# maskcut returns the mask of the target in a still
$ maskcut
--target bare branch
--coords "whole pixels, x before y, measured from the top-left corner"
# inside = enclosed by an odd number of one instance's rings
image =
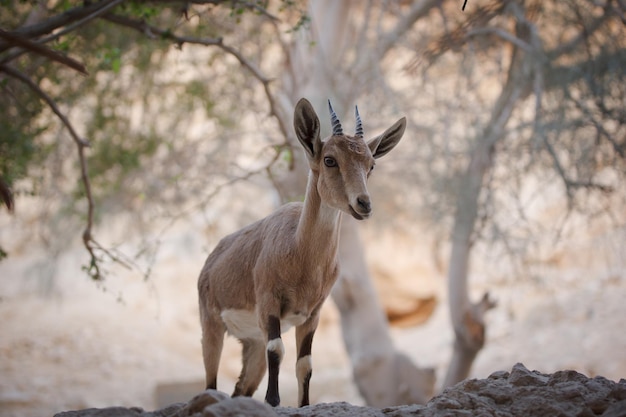
[[[87,75],[87,71],[83,64],[59,52],[49,48],[41,44],[0,29],[0,38],[4,39],[14,46],[17,46],[36,53],[45,57],[53,61],[55,61],[67,66],[83,74]],[[2,62],[7,62],[7,60],[3,60]],[[11,59],[15,59],[14,55]]]
[[[271,21],[278,22],[281,20],[268,12],[267,9],[259,5],[258,2],[236,1],[232,1],[232,6],[234,7],[238,5],[242,7],[258,13],[269,18]],[[218,3],[220,2],[215,2]]]
[[[503,29],[495,27],[484,27],[482,28],[478,28],[472,29],[467,32],[466,37],[478,36],[483,35],[492,34],[497,36],[523,49],[528,52],[533,52],[533,47],[528,43],[509,32]]]
[[[104,6],[97,10],[91,13],[79,20],[65,27],[61,30],[49,36],[42,38],[39,42],[45,43],[49,42],[58,38],[66,34],[75,30],[81,26],[94,19],[102,15],[123,2],[125,0],[108,0]]]
[[[34,91],[40,98],[44,100],[47,104],[59,118],[66,127],[74,140],[78,145],[86,147],[90,144],[78,135],[72,125],[64,114],[60,110],[52,98],[45,93],[40,87],[24,74],[8,65],[1,64],[0,67],[0,71],[4,72],[12,77],[21,81]]]
[[[506,3],[495,0],[485,5],[480,5],[470,14],[465,19],[462,23],[459,23],[455,29],[451,31],[447,31],[430,43],[424,50],[419,52],[416,57],[405,68],[411,72],[416,70],[422,66],[427,66],[432,64],[447,51],[452,50],[457,50],[467,43],[469,30],[479,30],[482,28],[487,28],[490,21],[503,13]],[[520,46],[515,43],[514,45]]]
[[[585,41],[598,29],[607,21],[612,14],[609,6],[612,2],[608,1],[604,9],[604,13],[587,26],[583,26],[579,33],[567,43],[560,45],[553,50],[548,52],[547,55],[552,59],[557,58],[564,54],[570,53],[576,49],[580,43]]]
[[[594,116],[589,108],[578,99],[573,96],[567,91],[565,91],[566,96],[575,103],[577,108],[582,111],[585,116],[594,126],[600,137],[604,136],[603,137],[612,145],[613,149],[620,157],[624,158],[625,154],[623,147],[624,146],[619,144],[599,121]]]
[[[14,31],[14,34],[27,38],[33,38],[50,33],[57,28],[65,26],[73,22],[80,21],[84,23],[98,16],[98,11],[104,9],[105,11],[114,5],[121,3],[121,0],[104,0],[99,2],[85,6],[76,7],[54,16],[39,23],[20,28]],[[11,45],[4,42],[0,43],[0,52],[7,50]]]
[[[443,0],[424,0],[412,2],[408,12],[399,20],[394,28],[385,34],[383,39],[380,40],[380,46],[379,51],[380,57],[384,56],[395,44],[399,38],[400,38],[412,28],[415,22],[429,13],[431,9],[441,4]]]
[[[156,238],[157,244],[161,241],[166,232],[174,226],[176,222],[182,218],[187,216],[191,213],[196,213],[200,208],[204,208],[218,195],[226,188],[239,182],[246,181],[252,177],[263,173],[267,174],[272,182],[271,168],[279,159],[281,154],[280,150],[287,145],[279,145],[275,153],[271,160],[266,164],[258,169],[249,171],[244,174],[227,180],[220,184],[219,184],[199,201],[177,213],[176,213],[170,217],[168,222],[157,234]]]
[[[90,255],[90,263],[87,269],[90,276],[95,280],[103,280],[98,263],[100,259],[94,251],[102,248],[92,237],[92,232],[94,209],[95,205],[93,200],[84,149],[89,146],[88,141],[78,135],[73,126],[67,118],[60,110],[54,100],[43,91],[40,87],[24,74],[7,65],[0,65],[0,71],[4,72],[10,76],[17,79],[25,84],[50,107],[68,130],[70,134],[77,146],[79,161],[81,169],[81,179],[83,184],[88,205],[87,216],[87,223],[82,236],[84,245]]]
[[[121,3],[124,0],[107,0],[103,7],[97,9],[89,13],[85,16],[82,14],[76,14],[78,20],[67,26],[63,29],[55,33],[40,39],[36,42],[32,42],[33,45],[44,44],[56,39],[65,34],[75,30],[79,27],[107,12],[107,11]],[[0,64],[7,63],[22,55],[27,50],[23,49],[18,49],[8,54],[0,61]],[[12,35],[22,37],[23,40],[27,35],[22,35],[22,31],[18,29],[12,33]],[[8,48],[3,48],[0,44],[0,52],[15,45],[8,44]],[[83,66],[83,71],[80,72],[87,73]],[[33,49],[32,47],[25,49]],[[54,18],[50,19],[54,21]]]
[[[608,193],[613,191],[613,187],[607,185],[596,183],[592,181],[588,181],[572,180],[566,173],[562,165],[554,148],[546,136],[542,137],[548,152],[552,158],[555,167],[565,186],[568,200],[568,205],[571,205],[573,199],[574,191],[581,188],[594,189]]]

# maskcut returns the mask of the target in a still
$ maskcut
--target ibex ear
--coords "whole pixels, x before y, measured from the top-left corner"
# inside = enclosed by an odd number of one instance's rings
[[[304,148],[309,158],[314,159],[321,149],[322,145],[320,137],[320,123],[317,115],[310,102],[302,97],[298,102],[295,108],[294,117],[294,127],[296,135],[298,139]]]
[[[367,143],[370,149],[374,158],[380,158],[386,154],[394,148],[403,136],[406,126],[406,118],[404,117],[395,123],[383,133]]]

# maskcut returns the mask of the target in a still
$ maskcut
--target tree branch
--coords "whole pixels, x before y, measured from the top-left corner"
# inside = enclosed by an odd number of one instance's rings
[[[383,40],[381,38],[379,52],[381,58],[396,44],[399,38],[412,28],[415,22],[429,13],[431,9],[441,4],[443,0],[424,0],[412,2],[411,7],[407,13],[399,20],[394,28],[385,34]]]
[[[124,0],[105,0],[86,6],[80,6],[66,11],[38,23],[17,29],[12,33],[25,38],[33,38],[50,33],[56,29],[67,25],[73,22],[80,21],[82,24],[98,16],[100,11],[105,11]],[[10,48],[12,46],[4,41],[0,45],[0,53]]]
[[[590,25],[586,26],[583,23],[583,27],[579,33],[567,43],[560,45],[551,51],[547,52],[547,55],[553,60],[563,55],[574,51],[580,43],[588,39],[596,30],[600,28],[605,21],[610,17],[611,13],[611,6],[610,8],[611,1],[608,0],[604,8],[604,13],[593,21]]]
[[[546,136],[544,134],[543,139],[545,146],[553,161],[556,170],[565,185],[568,202],[571,206],[573,199],[574,191],[579,188],[596,189],[605,192],[612,192],[613,188],[610,186],[589,181],[572,180],[566,173],[562,165],[554,148]]]
[[[30,42],[34,45],[42,45],[58,38],[65,34],[75,30],[79,27],[96,18],[124,1],[122,0],[107,0],[104,5],[104,6],[94,11],[90,11],[86,16],[83,14],[75,14],[76,21],[70,21],[74,23],[68,25],[63,29],[40,39],[36,42]],[[22,55],[27,50],[19,48],[18,49],[6,55],[0,62],[0,64],[7,63]],[[25,40],[28,36],[22,34],[22,30],[19,29],[11,33],[14,36],[18,36]],[[9,42],[8,47],[6,47],[0,44],[0,53],[4,50],[9,49],[13,46]],[[48,20],[55,21],[56,16]],[[87,73],[83,66],[83,70],[82,72]],[[32,47],[26,49],[33,49]]]
[[[509,42],[521,48],[528,52],[533,52],[533,47],[528,43],[521,39],[517,37],[513,34],[503,29],[496,27],[483,27],[469,30],[466,34],[467,38],[474,36],[478,36],[492,34],[497,36],[504,40]]]
[[[38,43],[6,31],[0,29],[0,38],[2,38],[9,42],[12,46],[16,46],[33,52],[43,56],[53,61],[55,61],[67,66],[83,74],[87,75],[87,70],[83,64],[59,52]],[[5,63],[17,57],[19,55],[14,54],[10,59],[4,59],[0,62]]]
[[[17,79],[26,85],[50,107],[68,130],[77,147],[80,166],[81,168],[81,179],[83,184],[88,205],[87,216],[87,223],[82,236],[84,245],[90,255],[90,263],[86,270],[94,280],[102,280],[103,278],[98,263],[99,259],[94,250],[103,248],[92,238],[92,232],[94,209],[95,205],[93,199],[84,149],[90,145],[85,139],[80,137],[68,119],[60,110],[54,100],[43,91],[40,87],[24,74],[7,65],[1,64],[0,71],[4,72],[10,76]]]
[[[495,0],[485,5],[480,5],[451,31],[447,30],[433,41],[414,58],[411,62],[406,65],[407,71],[416,71],[419,67],[423,65],[427,67],[431,65],[446,52],[450,50],[458,50],[467,43],[469,30],[479,30],[487,26],[491,20],[503,14],[505,8],[506,2]]]
[[[133,29],[142,33],[149,37],[153,37],[157,35],[163,39],[171,40],[180,47],[184,44],[194,44],[206,46],[215,46],[232,56],[258,80],[263,85],[264,91],[270,105],[270,114],[274,116],[278,122],[279,128],[286,140],[283,146],[288,148],[292,151],[292,144],[288,139],[290,136],[290,130],[284,122],[285,118],[281,116],[277,101],[270,91],[270,84],[272,80],[264,75],[259,68],[242,55],[238,50],[224,43],[222,38],[200,38],[175,35],[172,31],[156,27],[148,24],[144,21],[108,13],[102,17],[111,22]],[[292,164],[289,169],[293,169]]]

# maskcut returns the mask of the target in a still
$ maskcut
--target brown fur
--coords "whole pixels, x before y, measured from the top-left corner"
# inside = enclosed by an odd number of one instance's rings
[[[261,336],[242,330],[238,334],[243,343],[243,369],[233,395],[253,395],[266,369],[265,353],[275,355],[267,364],[270,368],[270,378],[266,400],[273,405],[279,404],[277,379],[278,369],[283,349],[280,337],[268,341],[268,328],[274,317],[296,325],[296,338],[299,352],[303,353],[299,376],[299,406],[308,404],[308,379],[310,375],[310,346],[319,318],[319,312],[338,275],[338,268],[336,259],[341,211],[361,220],[371,215],[370,201],[366,183],[376,158],[385,154],[395,146],[402,136],[405,126],[405,119],[400,120],[384,133],[367,143],[361,137],[333,136],[322,142],[319,136],[319,120],[310,103],[302,98],[297,104],[294,116],[294,129],[307,154],[310,170],[304,203],[286,204],[268,216],[222,239],[208,258],[201,272],[198,284],[207,388],[215,388],[219,361],[225,332],[238,333],[238,327],[224,319],[223,312],[249,315],[254,314]],[[329,166],[329,157],[336,162],[336,166]]]

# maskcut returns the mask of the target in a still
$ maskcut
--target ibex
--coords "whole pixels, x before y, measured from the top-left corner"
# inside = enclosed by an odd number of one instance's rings
[[[354,136],[345,135],[329,100],[333,133],[323,142],[320,138],[320,123],[313,107],[305,98],[296,104],[294,115],[295,133],[306,153],[310,170],[304,202],[287,203],[265,218],[223,238],[208,258],[200,274],[198,283],[203,354],[207,389],[216,389],[218,368],[226,330],[242,342],[243,367],[232,396],[252,396],[264,375],[267,366],[269,376],[265,401],[272,406],[279,406],[278,374],[284,351],[281,334],[292,326],[296,326],[298,398],[299,406],[309,405],[309,383],[312,371],[311,356],[312,340],[318,324],[321,308],[338,276],[337,252],[341,212],[360,220],[370,217],[372,210],[366,183],[377,159],[387,153],[400,141],[405,129],[406,118],[399,120],[382,134],[365,143],[361,120],[356,107],[356,132]]]

